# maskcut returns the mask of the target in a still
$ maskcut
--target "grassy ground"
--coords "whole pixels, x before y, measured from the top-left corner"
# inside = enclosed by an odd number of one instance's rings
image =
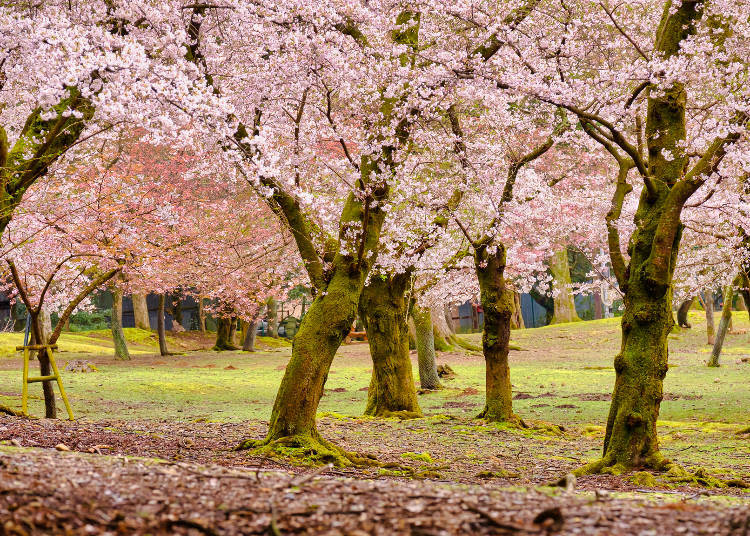
[[[537,480],[580,464],[599,454],[614,376],[612,361],[620,342],[619,318],[515,331],[512,338],[523,350],[510,353],[516,412],[539,429],[521,433],[471,420],[482,407],[484,395],[484,364],[481,355],[461,351],[441,353],[438,363],[451,365],[458,377],[445,382],[446,389],[419,396],[426,418],[413,421],[376,421],[357,418],[364,410],[371,369],[367,344],[344,345],[334,361],[320,408],[322,434],[348,445],[420,466],[420,459],[410,460],[410,453],[428,452],[434,463],[421,463],[427,467],[444,467],[439,471],[444,477],[459,481],[468,463],[473,476],[483,469],[531,472],[536,464],[547,464]],[[287,343],[261,338],[258,353],[206,351],[213,342],[194,333],[176,334],[170,340],[170,347],[185,354],[160,358],[153,333],[126,329],[133,357],[130,362],[114,362],[109,332],[64,334],[57,360],[88,359],[100,369],[95,373],[64,373],[64,381],[77,417],[93,422],[117,420],[145,426],[143,422],[208,422],[235,424],[260,438],[291,350]],[[692,329],[684,329],[670,336],[670,368],[665,383],[659,430],[664,453],[689,467],[698,465],[727,476],[750,479],[750,440],[736,433],[750,425],[750,363],[741,360],[750,355],[747,313],[735,313],[734,326],[737,333],[728,335],[720,369],[704,367],[709,350],[705,343],[705,322],[702,312],[691,312]],[[20,360],[12,350],[20,341],[20,334],[0,334],[0,404],[20,407]],[[32,385],[31,413],[42,414],[41,388]],[[544,431],[540,421],[564,426],[564,435]],[[480,335],[466,335],[476,344]]]

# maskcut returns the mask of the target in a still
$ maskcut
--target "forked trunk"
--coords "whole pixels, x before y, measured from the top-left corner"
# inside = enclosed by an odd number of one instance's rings
[[[232,325],[233,321],[232,319],[223,317],[218,319],[217,324],[217,330],[216,343],[212,350],[219,351],[235,350],[237,349],[231,342],[230,336],[233,335]]]
[[[430,309],[424,308],[414,305],[412,309],[412,316],[415,325],[417,353],[418,353],[418,365],[420,381],[420,385],[422,389],[434,390],[442,388],[437,371],[436,357],[435,353],[433,324]]]
[[[359,315],[365,327],[373,363],[373,371],[369,389],[365,415],[382,416],[418,417],[422,415],[417,399],[409,350],[408,327],[408,299],[406,295],[412,275],[408,272],[389,276],[373,275],[363,290],[359,302]]]
[[[315,417],[329,369],[335,354],[354,322],[363,282],[359,272],[352,273],[346,266],[336,268],[326,291],[318,294],[301,323],[293,341],[292,354],[275,400],[269,425],[268,442],[294,436],[306,436],[318,439]]]
[[[511,321],[515,308],[513,290],[504,280],[504,271],[506,264],[506,250],[502,244],[488,246],[484,244],[475,248],[475,268],[479,283],[481,304],[484,312],[484,324],[482,338],[483,352],[486,364],[486,402],[484,410],[478,417],[497,422],[515,421],[519,418],[514,415],[512,407],[512,392],[508,360],[511,326]]]
[[[130,357],[122,327],[122,302],[123,296],[121,290],[116,288],[112,290],[113,302],[111,321],[111,328],[113,339],[115,355],[115,359],[122,360],[130,360]]]
[[[624,312],[621,323],[622,335],[621,351],[614,359],[616,378],[607,424],[600,470],[605,467],[611,472],[618,472],[641,466],[662,469],[667,462],[660,453],[656,427],[663,395],[663,383],[668,367],[668,336],[674,326],[672,307],[672,277],[682,231],[676,232],[666,265],[666,273],[655,273],[652,249],[656,228],[663,215],[667,191],[664,187],[655,200],[650,200],[647,193],[643,194],[635,217],[639,224],[630,241],[631,260],[627,283],[624,289]]]

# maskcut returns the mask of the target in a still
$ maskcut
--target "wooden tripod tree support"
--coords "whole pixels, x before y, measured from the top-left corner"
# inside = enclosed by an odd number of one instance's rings
[[[60,373],[55,361],[52,350],[59,348],[54,344],[52,345],[27,345],[15,347],[17,351],[23,351],[23,373],[22,396],[22,413],[28,417],[27,403],[28,397],[28,384],[32,383],[57,380],[58,387],[70,420],[74,421],[74,416],[65,391],[61,378]],[[46,351],[48,357],[53,371],[52,375],[45,376],[29,377],[29,360],[31,351],[42,351]]]

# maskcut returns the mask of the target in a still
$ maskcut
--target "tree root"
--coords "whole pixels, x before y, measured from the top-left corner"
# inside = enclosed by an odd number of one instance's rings
[[[220,345],[216,345],[212,347],[212,351],[218,351],[216,352],[227,351],[236,351],[240,350],[240,348],[236,346],[230,344]]]
[[[603,474],[620,475],[627,472],[636,471],[633,477],[634,483],[653,487],[660,483],[664,485],[685,484],[696,487],[715,488],[737,487],[742,488],[750,488],[750,485],[741,480],[725,480],[709,475],[703,468],[699,468],[692,472],[673,462],[658,452],[636,465],[628,465],[615,461],[615,456],[611,454],[577,469],[572,473],[577,477],[596,474]],[[657,482],[654,477],[648,478],[646,472],[642,469],[649,469],[661,474],[661,482]]]
[[[4,405],[0,405],[0,413],[4,413],[13,416],[22,417],[25,415],[21,412],[13,409],[9,407]]]
[[[322,438],[316,431],[311,434],[299,434],[273,439],[267,438],[263,440],[247,440],[238,445],[234,450],[250,450],[250,454],[274,458],[279,458],[294,462],[301,462],[308,465],[321,465],[330,463],[337,467],[366,466],[377,466],[381,464],[371,455],[355,453],[347,451],[333,443]]]
[[[488,410],[486,406],[482,412],[475,417],[477,419],[482,419],[488,422],[505,423],[525,429],[529,428],[529,426],[524,420],[514,413],[512,413],[509,417],[491,416],[493,415],[488,416]]]
[[[365,412],[366,416],[377,418],[396,418],[402,420],[408,420],[412,419],[423,418],[423,414],[418,411],[398,410],[400,411],[380,410],[382,411],[371,413]]]

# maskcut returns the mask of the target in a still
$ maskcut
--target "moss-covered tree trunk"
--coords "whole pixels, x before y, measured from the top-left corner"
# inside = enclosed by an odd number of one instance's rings
[[[423,389],[434,390],[442,388],[437,372],[436,355],[434,341],[434,333],[431,310],[428,308],[421,308],[415,304],[412,308],[412,316],[415,327],[415,335],[418,358],[418,366],[420,382],[420,387]]]
[[[482,346],[486,367],[486,405],[478,417],[496,422],[519,421],[518,417],[513,413],[512,402],[512,391],[508,358],[512,317],[515,309],[513,290],[505,281],[504,272],[506,265],[506,250],[502,244],[479,244],[474,247],[475,268],[479,283],[481,304],[484,312],[484,324],[482,338]]]
[[[409,352],[408,325],[409,299],[406,295],[410,285],[411,272],[392,275],[374,274],[362,291],[359,303],[359,315],[362,320],[367,333],[368,342],[373,363],[373,371],[369,389],[365,415],[385,417],[396,416],[403,418],[414,418],[422,415],[417,398]]]
[[[141,293],[135,293],[130,297],[132,298],[134,317],[135,327],[140,329],[149,330],[151,329],[148,310],[146,295]]]
[[[122,307],[123,295],[121,290],[113,287],[112,292],[113,302],[111,320],[111,328],[113,339],[115,355],[115,359],[122,360],[131,360],[122,328]]]
[[[217,351],[226,351],[237,350],[237,348],[232,342],[230,337],[232,336],[233,332],[232,327],[233,319],[224,317],[222,317],[217,320],[216,342],[212,350]]]
[[[580,321],[575,308],[574,296],[571,290],[571,278],[567,248],[563,248],[555,252],[549,261],[550,270],[554,280],[553,285],[555,293],[553,300],[554,302],[554,311],[551,324]]]
[[[158,302],[157,319],[157,331],[160,351],[160,355],[165,356],[170,355],[167,345],[166,339],[165,318],[165,306],[166,298],[165,294],[160,294]]]
[[[278,338],[278,303],[274,297],[270,297],[267,301],[266,306],[267,306],[268,324],[268,336],[274,338]]]
[[[523,318],[521,306],[520,294],[516,291],[514,291],[514,311],[511,322],[511,329],[525,329],[525,324]]]
[[[631,256],[629,269],[623,274],[624,312],[621,323],[622,335],[621,350],[614,360],[616,378],[606,428],[602,459],[584,468],[581,472],[610,472],[617,473],[641,466],[662,469],[668,463],[660,453],[656,426],[663,394],[663,381],[667,372],[668,336],[674,326],[671,283],[681,235],[680,223],[669,248],[670,256],[662,271],[653,262],[656,229],[669,206],[667,200],[669,189],[661,186],[653,198],[644,188],[635,217],[639,224],[631,238],[629,249]]]
[[[688,313],[692,305],[695,298],[692,297],[688,299],[683,301],[678,308],[677,317],[678,326],[687,328],[691,328],[688,319]]]
[[[227,339],[230,345],[236,348],[235,342],[237,331],[237,320],[235,317],[231,317],[229,324],[229,329]]]
[[[273,406],[268,435],[258,446],[278,444],[305,449],[318,460],[343,463],[341,450],[321,438],[317,431],[315,417],[333,357],[350,329],[355,318],[363,281],[362,273],[358,271],[351,272],[348,266],[339,266],[335,271],[325,292],[319,293],[301,323],[292,344],[292,356],[288,364]],[[256,442],[246,442],[242,447],[253,447]]]
[[[734,287],[741,284],[741,276],[737,276],[732,283],[725,288],[724,293],[724,302],[721,316],[714,344],[712,350],[712,354],[707,364],[710,367],[719,367],[719,360],[723,345],[726,335],[730,328],[730,324],[732,317],[732,304],[734,297]]]
[[[445,315],[442,307],[432,307],[430,312],[433,325],[434,336],[434,346],[437,351],[451,351],[453,348],[453,340],[454,336],[445,319]]]
[[[710,290],[703,293],[704,299],[703,298],[706,323],[706,328],[707,344],[712,346],[715,342],[715,332],[714,309],[714,304],[713,291]]]

